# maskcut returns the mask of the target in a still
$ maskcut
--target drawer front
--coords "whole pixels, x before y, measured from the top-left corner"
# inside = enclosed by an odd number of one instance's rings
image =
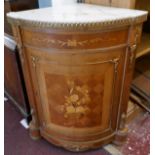
[[[125,29],[121,30],[105,32],[92,33],[78,34],[79,33],[73,34],[71,33],[67,34],[67,32],[64,34],[56,34],[49,31],[43,32],[35,30],[22,29],[22,38],[23,42],[25,45],[34,46],[38,48],[48,48],[67,49],[93,49],[107,47],[116,46],[121,44],[125,44],[127,42],[128,30],[126,27]]]

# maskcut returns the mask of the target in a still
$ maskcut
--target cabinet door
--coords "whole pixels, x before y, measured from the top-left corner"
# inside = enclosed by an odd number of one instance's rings
[[[52,50],[50,52],[46,51],[36,51],[33,49],[28,48],[24,50],[28,54],[28,58],[33,79],[34,86],[36,94],[37,103],[41,125],[41,131],[45,131],[50,133],[53,132],[64,134],[72,136],[75,136],[75,132],[78,134],[86,134],[102,132],[113,132],[116,128],[117,124],[118,108],[119,101],[121,89],[122,73],[124,57],[124,53],[125,48],[115,50],[111,51],[95,51],[87,53],[78,52],[70,53],[66,51],[56,52]]]

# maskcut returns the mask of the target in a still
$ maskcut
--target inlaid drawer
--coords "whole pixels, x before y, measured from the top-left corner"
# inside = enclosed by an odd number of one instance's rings
[[[44,32],[34,30],[34,31],[26,29],[22,29],[22,39],[24,44],[27,45],[34,46],[38,48],[48,48],[67,49],[87,49],[102,48],[106,47],[117,46],[121,44],[125,44],[127,41],[128,31],[127,27],[126,29],[114,31],[93,33],[84,33],[78,34],[77,32],[75,33],[70,33],[60,34],[46,31],[46,33]]]

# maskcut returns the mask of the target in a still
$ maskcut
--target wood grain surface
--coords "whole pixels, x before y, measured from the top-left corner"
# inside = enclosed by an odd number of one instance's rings
[[[126,132],[124,132],[125,124],[125,117],[129,95],[130,85],[132,78],[132,73],[134,65],[136,45],[141,35],[141,24],[132,26],[109,29],[108,31],[104,30],[96,33],[91,31],[82,32],[62,31],[55,31],[49,30],[20,27],[13,26],[14,34],[20,50],[20,56],[22,64],[30,102],[31,103],[32,115],[33,118],[30,125],[30,133],[33,138],[38,138],[41,136],[45,138],[50,142],[54,144],[65,148],[72,151],[82,151],[93,148],[99,147],[112,141],[123,140],[125,139]]]

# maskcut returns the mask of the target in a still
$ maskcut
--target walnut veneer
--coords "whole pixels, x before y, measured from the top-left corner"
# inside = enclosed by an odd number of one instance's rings
[[[18,43],[18,47],[20,50],[20,57],[22,64],[30,102],[31,104],[32,120],[30,124],[30,131],[31,137],[35,139],[41,136],[54,144],[65,148],[72,151],[81,151],[102,146],[113,141],[118,144],[125,139],[127,131],[125,124],[125,118],[129,93],[129,89],[132,77],[132,71],[134,66],[136,46],[141,36],[142,23],[146,18],[146,12],[130,18],[117,19],[109,21],[108,20],[76,23],[77,13],[74,21],[65,23],[51,21],[47,22],[32,20],[15,16],[14,15],[8,14],[9,20],[12,24],[14,35]],[[90,6],[90,10],[95,8],[100,9],[105,8],[84,4],[78,4],[78,7],[87,8]],[[77,4],[72,8],[75,10]],[[88,16],[85,14],[82,16]]]

